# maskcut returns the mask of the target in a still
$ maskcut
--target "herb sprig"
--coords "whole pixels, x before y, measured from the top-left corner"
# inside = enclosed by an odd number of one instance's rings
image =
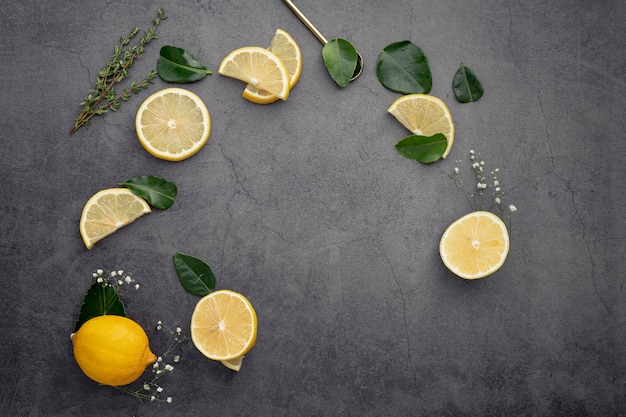
[[[83,126],[89,126],[92,118],[96,116],[106,114],[108,110],[117,111],[123,101],[128,101],[132,93],[136,94],[147,87],[158,75],[156,70],[150,71],[144,79],[138,82],[132,82],[129,87],[125,88],[119,93],[114,88],[117,84],[127,78],[129,69],[137,59],[141,57],[144,51],[144,47],[152,40],[157,38],[156,31],[161,21],[167,19],[163,8],[158,8],[157,18],[152,21],[153,27],[142,36],[137,44],[130,43],[139,34],[139,27],[134,27],[127,36],[120,38],[119,45],[115,46],[111,60],[98,71],[95,87],[89,90],[86,98],[80,103],[79,114],[76,118],[74,126],[70,131],[70,135]]]

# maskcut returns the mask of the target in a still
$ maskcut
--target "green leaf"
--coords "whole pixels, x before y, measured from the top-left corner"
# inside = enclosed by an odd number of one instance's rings
[[[126,317],[125,307],[117,291],[110,282],[105,282],[101,283],[95,282],[89,289],[84,298],[75,327],[74,333],[87,321],[92,318],[104,315],[116,315]]]
[[[426,164],[434,162],[440,159],[444,153],[447,147],[447,140],[446,136],[440,133],[438,133],[430,137],[417,135],[412,135],[407,137],[396,144],[396,150],[405,157]]]
[[[206,295],[214,291],[215,285],[215,277],[209,265],[203,261],[192,256],[177,252],[173,257],[174,265],[178,276],[181,283],[186,290],[192,294],[200,296]]]
[[[391,44],[384,48],[379,55],[377,63],[377,76],[382,85],[389,90],[404,94],[412,94],[416,93],[425,94],[429,93],[432,87],[432,75],[429,66],[428,60],[422,50],[422,49],[409,41],[403,41]]]
[[[327,42],[322,49],[322,53],[325,65],[332,79],[336,82],[339,87],[344,88],[349,84],[357,67],[358,57],[358,53],[352,44],[345,39],[335,38]]]
[[[202,79],[208,74],[213,73],[205,67],[203,63],[198,60],[182,48],[166,45],[161,48],[159,58],[157,62],[157,71],[160,78],[166,82],[185,83],[194,82]]]
[[[481,98],[484,92],[483,86],[472,71],[462,63],[459,69],[456,73],[453,80],[453,89],[458,102],[465,103],[476,101]]]
[[[164,210],[172,206],[177,195],[177,186],[173,183],[154,176],[139,176],[118,184],[118,185],[129,188],[133,193],[145,199],[153,207]]]

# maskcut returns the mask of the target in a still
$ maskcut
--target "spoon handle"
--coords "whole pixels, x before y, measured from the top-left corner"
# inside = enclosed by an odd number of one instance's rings
[[[328,41],[321,33],[311,22],[295,5],[291,0],[283,0],[284,2],[291,10],[305,25],[316,37],[321,43],[325,45]]]

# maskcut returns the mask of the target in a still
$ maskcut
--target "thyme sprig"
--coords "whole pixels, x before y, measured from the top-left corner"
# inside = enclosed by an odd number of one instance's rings
[[[89,90],[86,98],[80,103],[79,114],[76,118],[74,125],[69,134],[75,133],[82,126],[89,127],[91,119],[97,115],[103,115],[109,111],[118,111],[122,101],[128,101],[132,93],[136,94],[149,86],[158,75],[156,70],[150,71],[144,79],[138,82],[132,82],[129,87],[123,89],[118,93],[114,87],[120,82],[127,78],[129,69],[137,59],[141,57],[147,44],[152,40],[157,38],[156,30],[160,23],[167,18],[163,8],[159,8],[157,12],[157,18],[152,21],[153,26],[149,31],[145,32],[136,44],[130,43],[139,34],[139,27],[134,27],[127,36],[120,38],[119,45],[115,46],[111,60],[98,71],[95,87]]]

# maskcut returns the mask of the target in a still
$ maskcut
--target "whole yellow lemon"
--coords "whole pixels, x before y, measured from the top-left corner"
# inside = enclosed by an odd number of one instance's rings
[[[150,350],[148,337],[143,329],[134,321],[125,317],[113,315],[106,315],[93,318],[84,323],[72,337],[74,356],[80,368],[88,377],[97,382],[105,385],[118,386],[130,384],[139,378],[147,366],[157,360],[156,356]]]

